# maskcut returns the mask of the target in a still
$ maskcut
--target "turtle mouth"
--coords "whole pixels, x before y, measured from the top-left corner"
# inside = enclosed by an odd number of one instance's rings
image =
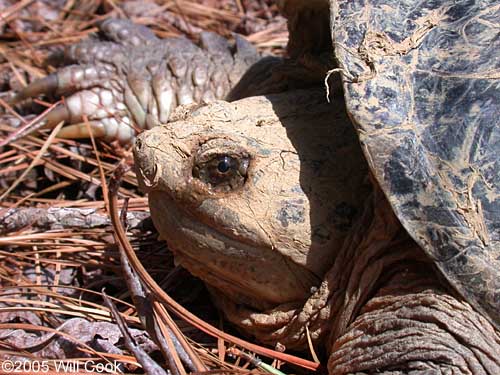
[[[258,243],[251,238],[229,235],[192,214],[165,191],[151,191],[149,194],[151,213],[156,228],[174,253],[176,260],[193,274],[227,295],[244,303],[257,307],[268,306],[267,304],[285,303],[304,299],[317,279],[310,276],[310,271],[292,262],[270,246],[263,243]],[[305,284],[302,279],[312,280]]]
[[[248,237],[238,236],[236,232],[232,233],[218,229],[208,223],[202,218],[198,217],[189,211],[184,204],[171,197],[168,192],[160,191],[152,191],[148,193],[150,201],[154,201],[154,204],[150,204],[153,220],[158,227],[157,229],[162,233],[166,233],[169,238],[164,238],[171,241],[171,238],[180,238],[181,233],[184,240],[192,236],[212,237],[215,239],[225,243],[230,243],[235,246],[241,247],[243,252],[247,248],[272,248],[268,243],[254,241]]]
[[[166,192],[160,191],[153,191],[149,193],[150,199],[155,201],[154,205],[150,204],[152,217],[158,231],[162,234],[162,238],[168,242],[169,246],[176,256],[191,263],[196,264],[206,270],[212,268],[219,278],[223,278],[228,282],[238,284],[239,278],[233,277],[225,272],[226,265],[223,258],[228,255],[220,251],[230,247],[241,253],[250,253],[262,247],[246,238],[231,236],[224,232],[215,228],[189,212]],[[211,254],[210,259],[204,259],[203,254]],[[245,288],[244,284],[239,287]]]

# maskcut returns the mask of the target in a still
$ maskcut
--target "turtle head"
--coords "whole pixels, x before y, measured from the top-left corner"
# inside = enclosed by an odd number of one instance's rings
[[[335,249],[340,246],[359,207],[354,204],[353,193],[360,193],[363,177],[354,172],[353,182],[359,188],[348,191],[340,184],[350,178],[347,168],[335,171],[335,141],[329,142],[324,131],[330,128],[331,110],[320,107],[305,115],[293,114],[286,105],[279,108],[291,112],[285,124],[275,112],[277,103],[263,97],[254,97],[231,103],[216,102],[192,111],[181,120],[151,129],[138,137],[135,147],[135,156],[137,173],[142,189],[148,193],[152,218],[162,238],[166,240],[180,264],[212,286],[234,299],[259,307],[305,300],[313,288],[321,282],[324,273],[333,262]],[[308,130],[314,118],[319,135]],[[308,148],[300,147],[302,140],[308,144]],[[330,195],[336,191],[341,191],[337,198]]]

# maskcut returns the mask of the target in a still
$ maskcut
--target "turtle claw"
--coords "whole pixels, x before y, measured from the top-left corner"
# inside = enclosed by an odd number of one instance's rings
[[[110,40],[125,46],[138,46],[158,39],[150,29],[142,25],[135,24],[126,19],[117,19],[112,18],[102,21],[98,26],[100,31]]]
[[[42,128],[52,128],[62,121],[70,125],[59,132],[58,137],[80,139],[90,137],[89,128],[82,122],[84,118],[90,119],[90,130],[95,138],[104,137],[111,140],[116,138],[122,143],[129,143],[134,137],[135,133],[128,118],[116,120],[112,117],[126,117],[125,105],[119,99],[119,88],[111,88],[108,80],[111,72],[103,66],[71,65],[60,69],[56,72],[33,82],[18,93],[12,100],[12,104],[18,104],[28,99],[32,99],[42,95],[55,96],[70,94],[67,98],[46,116]],[[126,125],[123,130],[117,127]]]
[[[125,144],[129,143],[134,139],[136,131],[132,125],[130,119],[127,117],[118,118],[111,117],[109,118],[105,118],[98,121],[91,121],[68,125],[61,129],[57,135],[59,138],[70,139],[103,138],[109,141],[118,140],[120,144]]]
[[[90,132],[94,138],[104,138],[108,140],[116,139],[122,144],[130,143],[134,138],[136,132],[128,115],[125,104],[118,100],[119,94],[116,90],[104,88],[105,83],[97,87],[99,72],[98,68],[70,66],[39,80],[33,82],[18,93],[12,101],[12,104],[18,104],[23,101],[42,95],[55,95],[67,92],[73,93],[59,104],[41,121],[45,122],[36,128],[52,128],[61,122],[69,124],[58,133],[59,138],[81,139],[90,137]],[[31,131],[27,130],[14,137],[11,141],[17,140]],[[89,118],[89,126],[82,121]]]
[[[105,139],[111,141],[116,139],[122,144],[130,143],[134,139],[136,131],[130,118],[125,110],[125,105],[117,100],[113,91],[96,87],[89,90],[78,91],[64,100],[48,113],[42,121],[36,128],[52,128],[61,122],[68,124],[58,134],[58,138],[79,139],[92,137]],[[57,91],[56,85],[53,84],[54,80],[41,79],[30,85],[17,95],[16,100],[21,101],[39,94],[45,90]],[[30,128],[20,133],[10,139],[11,142],[23,137],[36,129]],[[83,121],[88,119],[87,124]]]
[[[70,94],[80,90],[87,89],[98,86],[106,86],[103,82],[110,77],[111,73],[109,70],[101,66],[97,67],[88,65],[71,65],[60,69],[56,72],[45,77],[34,81],[20,91],[13,99],[12,104],[17,104],[25,100],[35,98],[41,95],[57,95]]]
[[[37,80],[25,87],[19,92],[16,94],[11,102],[11,104],[15,105],[27,99],[33,98],[38,96],[42,94],[46,94],[55,92],[58,87],[58,80],[56,74],[51,74],[43,78]]]
[[[58,132],[57,136],[58,138],[73,139],[97,138],[101,138],[106,136],[106,130],[103,124],[100,122],[91,121],[93,122],[74,124],[70,125],[63,128]]]
[[[43,127],[48,128],[54,128],[58,123],[63,122],[67,122],[71,116],[69,111],[67,107],[63,104],[58,104],[53,110],[48,113],[44,121],[46,122],[45,126]]]

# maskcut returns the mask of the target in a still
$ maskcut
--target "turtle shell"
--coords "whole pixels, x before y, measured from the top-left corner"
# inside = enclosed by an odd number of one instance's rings
[[[331,0],[332,38],[336,57],[342,74],[347,107],[371,169],[405,229],[433,260],[443,274],[462,296],[500,328],[500,42],[499,31],[500,7],[497,0],[422,1],[404,0],[387,0],[375,1],[361,0],[339,1]]]

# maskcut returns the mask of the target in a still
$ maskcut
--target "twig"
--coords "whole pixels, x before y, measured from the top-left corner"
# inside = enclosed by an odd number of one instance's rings
[[[50,145],[61,128],[64,122],[60,122],[52,131],[44,144],[35,157],[32,161],[30,165],[14,182],[0,197],[0,202],[22,181],[31,170],[41,159],[43,155],[47,150]]]
[[[110,310],[123,336],[126,345],[128,349],[132,352],[139,362],[147,374],[156,375],[168,375],[155,361],[153,361],[150,357],[141,347],[136,344],[134,339],[130,334],[127,326],[120,315],[116,307],[105,293],[103,289],[102,293],[106,304]]]

